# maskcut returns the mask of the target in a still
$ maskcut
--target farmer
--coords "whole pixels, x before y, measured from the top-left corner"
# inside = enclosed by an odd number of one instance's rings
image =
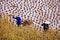
[[[16,24],[19,26],[21,23],[21,18],[17,16],[11,15],[11,14],[8,16],[12,16],[13,19],[16,19]]]
[[[44,31],[47,31],[49,29],[49,25],[50,23],[51,22],[47,21],[46,22],[41,24],[43,27]]]

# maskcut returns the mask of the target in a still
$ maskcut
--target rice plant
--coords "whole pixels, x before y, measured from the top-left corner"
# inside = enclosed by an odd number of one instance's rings
[[[31,25],[16,27],[15,25],[12,25],[13,23],[10,24],[6,22],[6,21],[1,18],[0,19],[0,40],[60,40],[60,31],[51,29],[47,30],[49,31],[44,32],[42,29],[42,31],[38,31],[35,29],[31,27],[35,27]]]

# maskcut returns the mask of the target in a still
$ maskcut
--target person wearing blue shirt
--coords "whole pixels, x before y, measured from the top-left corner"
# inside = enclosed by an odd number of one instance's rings
[[[21,18],[17,16],[15,17],[13,16],[14,19],[16,19],[16,24],[19,26],[21,23]]]

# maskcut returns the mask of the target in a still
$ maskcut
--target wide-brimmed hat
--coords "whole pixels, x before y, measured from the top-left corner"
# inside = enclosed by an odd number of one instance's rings
[[[49,21],[45,21],[46,24],[50,24],[50,22]]]

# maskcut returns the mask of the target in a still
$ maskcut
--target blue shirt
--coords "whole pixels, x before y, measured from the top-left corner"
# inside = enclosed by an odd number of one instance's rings
[[[21,22],[21,18],[19,17],[15,17],[13,16],[14,19],[16,19],[18,24],[22,23]]]

